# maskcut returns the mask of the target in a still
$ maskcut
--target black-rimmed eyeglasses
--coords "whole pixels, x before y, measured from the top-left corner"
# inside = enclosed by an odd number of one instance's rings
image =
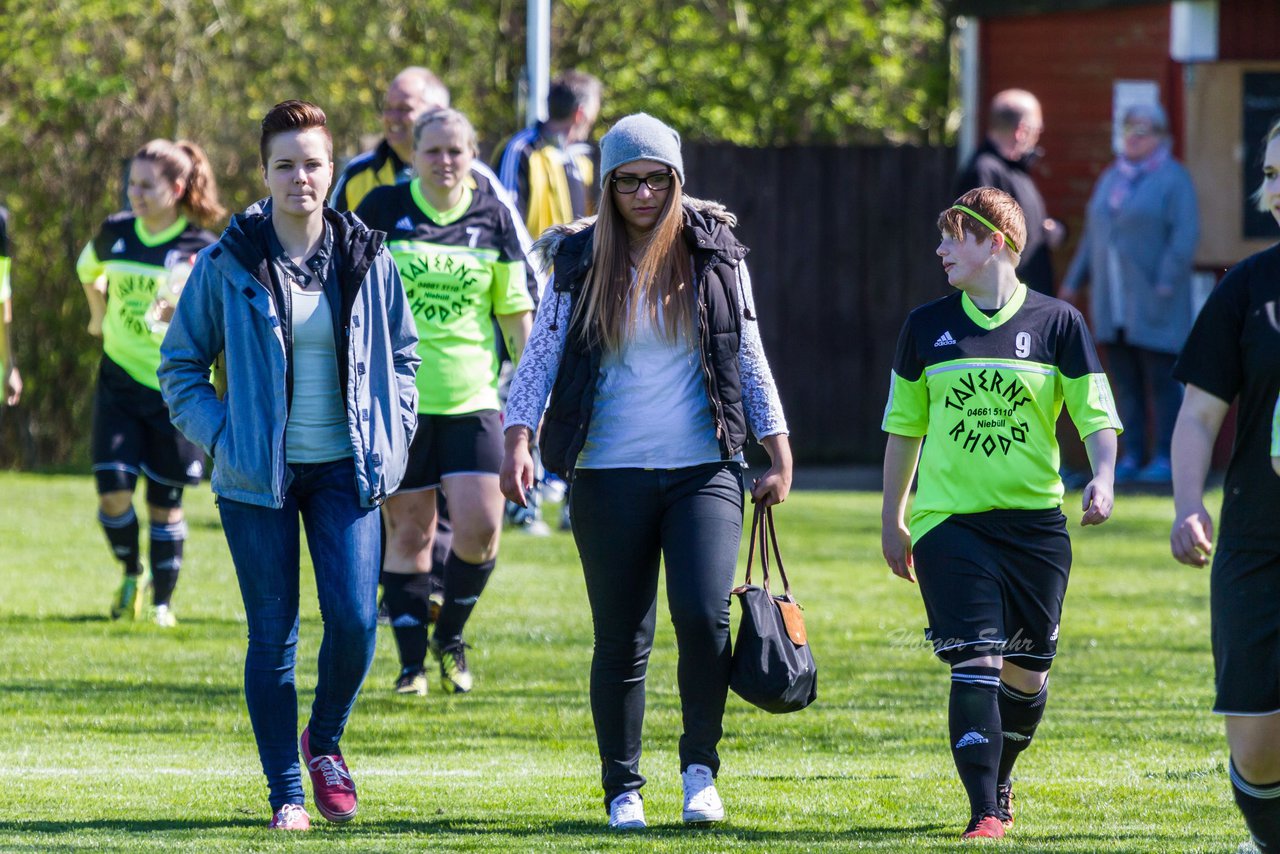
[[[655,193],[670,188],[672,183],[673,173],[671,169],[642,176],[622,175],[616,176],[611,179],[614,188],[621,194],[635,194],[642,183]]]

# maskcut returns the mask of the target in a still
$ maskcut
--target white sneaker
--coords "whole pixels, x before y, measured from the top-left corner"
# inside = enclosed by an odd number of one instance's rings
[[[534,519],[524,524],[516,527],[515,530],[526,535],[536,537],[551,537],[553,532],[548,523],[541,519]]]
[[[158,605],[153,608],[152,618],[155,625],[164,628],[171,628],[176,627],[177,623],[175,615],[168,605]]]
[[[687,823],[709,823],[723,820],[725,813],[721,799],[717,791],[712,773],[709,767],[699,764],[692,764],[682,773],[683,797],[683,821]]]
[[[644,813],[643,801],[639,793],[635,791],[628,791],[616,797],[611,803],[609,809],[609,828],[623,830],[633,830],[642,829],[647,826]]]

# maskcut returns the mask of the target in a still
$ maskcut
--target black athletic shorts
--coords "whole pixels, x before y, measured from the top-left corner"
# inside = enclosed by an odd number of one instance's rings
[[[1280,712],[1280,551],[1228,550],[1215,553],[1211,573],[1211,619],[1216,688],[1215,713],[1231,715],[1265,715]]]
[[[465,474],[498,474],[501,468],[503,453],[501,421],[497,410],[483,410],[459,415],[439,415],[419,414],[416,434],[409,448],[409,459],[399,492],[410,492],[439,487],[442,477]]]
[[[999,655],[1028,670],[1047,671],[1056,653],[1059,623],[1072,557],[1065,517],[1058,508],[1047,510],[996,510],[975,514],[955,514],[920,538],[913,549],[915,569],[929,622],[925,633],[939,658],[953,665],[978,656]]]
[[[147,502],[162,507],[180,507],[183,487],[198,485],[204,473],[203,451],[173,426],[160,392],[140,384],[110,358],[104,356],[101,361],[98,381],[93,404],[92,461],[99,494],[116,491],[133,491],[140,472],[149,479]]]

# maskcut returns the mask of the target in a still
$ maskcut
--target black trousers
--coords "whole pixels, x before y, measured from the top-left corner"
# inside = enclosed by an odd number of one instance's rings
[[[660,558],[665,564],[668,601],[678,648],[677,676],[684,730],[678,745],[682,772],[690,764],[704,764],[716,773],[730,663],[729,602],[742,530],[744,495],[742,473],[738,463],[721,462],[673,470],[623,469],[576,470],[571,495],[572,529],[582,562],[594,627],[594,650],[591,670],[590,697],[601,762],[606,805],[623,792],[640,788],[646,780],[639,772],[647,663],[653,644]]]

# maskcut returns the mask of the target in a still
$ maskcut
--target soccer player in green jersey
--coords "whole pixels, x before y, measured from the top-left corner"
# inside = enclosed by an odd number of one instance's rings
[[[174,428],[159,390],[160,343],[179,290],[198,253],[217,239],[203,227],[224,218],[211,166],[202,149],[187,141],[151,140],[135,153],[130,168],[127,192],[132,210],[110,216],[80,255],[76,268],[90,307],[89,334],[102,339],[103,350],[94,402],[92,457],[99,498],[99,518],[114,556],[123,564],[124,577],[111,606],[111,618],[137,618],[143,609],[138,521],[133,508],[133,493],[140,473],[146,476],[150,539],[149,555],[155,623],[168,628],[176,622],[169,605],[183,559],[186,530],[182,509],[183,488],[197,485],[203,476],[204,453]]]
[[[427,624],[432,620],[431,588],[432,544],[435,534],[438,492],[447,498],[453,529],[452,547],[444,566],[444,588],[430,649],[439,666],[444,691],[464,694],[473,687],[462,635],[464,627],[496,564],[504,502],[498,483],[502,446],[497,389],[498,363],[492,317],[496,317],[509,353],[517,363],[530,333],[533,302],[527,285],[531,278],[515,222],[505,206],[492,195],[473,190],[467,181],[477,150],[476,133],[463,113],[444,107],[421,115],[414,124],[413,164],[418,176],[407,183],[376,188],[365,197],[355,213],[370,226],[388,233],[388,245],[399,269],[419,334],[418,423],[404,480],[384,508],[387,542],[383,568],[385,598],[403,665],[395,689],[406,694],[426,694]]]
[[[970,820],[962,838],[999,838],[1013,823],[1012,766],[1033,737],[1046,705],[1048,671],[1056,653],[1060,616],[1071,562],[1054,425],[1064,404],[1085,442],[1094,475],[1084,490],[1082,525],[1102,524],[1112,513],[1116,438],[1120,428],[1109,386],[1080,313],[1067,304],[1029,289],[1014,273],[1027,232],[1023,212],[1010,195],[986,186],[966,193],[938,217],[941,241],[936,250],[954,293],[913,310],[901,331],[883,424],[888,437],[885,451],[882,544],[884,557],[896,576],[919,582],[929,624],[926,633],[936,655],[951,666],[949,725],[953,758],[970,802]],[[919,486],[908,523],[908,493],[919,464]]]

